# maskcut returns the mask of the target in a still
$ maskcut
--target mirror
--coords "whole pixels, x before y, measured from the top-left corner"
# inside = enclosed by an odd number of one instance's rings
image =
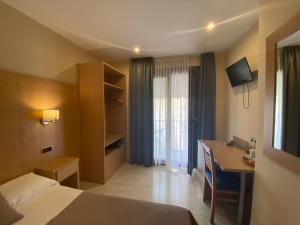
[[[300,157],[300,30],[277,42],[276,57],[275,94],[275,98],[273,136],[273,149],[280,150],[294,155]]]
[[[300,12],[293,16],[266,38],[266,64],[265,77],[260,78],[265,79],[264,102],[264,118],[263,141],[263,155],[267,157],[287,169],[295,173],[300,175],[300,159],[299,154],[300,148],[299,144],[300,136],[299,126],[300,122],[299,116],[300,110],[300,85],[299,87],[300,78],[299,59],[298,50],[291,50],[298,48],[300,41]],[[263,69],[260,74],[264,73]]]

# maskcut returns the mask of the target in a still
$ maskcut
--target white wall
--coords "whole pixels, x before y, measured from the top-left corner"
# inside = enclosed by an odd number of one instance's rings
[[[94,57],[84,51],[70,42],[16,10],[0,1],[0,27],[1,31],[0,40],[0,69],[3,70],[48,78],[75,84],[76,82],[76,64],[82,62],[97,61]]]
[[[255,175],[252,218],[252,225],[299,225],[300,223],[299,213],[300,193],[300,176],[293,173],[285,169],[281,166],[273,161],[263,156],[262,152],[263,140],[264,102],[265,78],[266,59],[265,56],[265,45],[266,37],[268,36],[282,25],[296,13],[300,11],[300,0],[264,0],[260,1],[261,9],[259,23],[259,37],[260,47],[259,70],[259,95],[258,134],[258,143]]]

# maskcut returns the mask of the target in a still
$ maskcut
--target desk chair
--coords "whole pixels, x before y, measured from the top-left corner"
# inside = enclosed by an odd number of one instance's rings
[[[211,200],[211,208],[210,223],[214,225],[214,220],[216,205],[216,200],[231,202],[238,202],[240,193],[240,179],[237,173],[224,172],[218,167],[214,161],[213,151],[207,147],[204,143],[202,143],[203,147],[204,158],[205,166],[205,178],[204,187],[203,200],[204,202],[209,199],[209,190],[211,194],[210,198]]]

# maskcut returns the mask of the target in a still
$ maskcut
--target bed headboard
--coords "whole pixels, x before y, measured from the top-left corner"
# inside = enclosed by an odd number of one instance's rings
[[[25,75],[2,71],[0,71],[0,169],[0,184],[32,170],[35,166],[55,157],[66,155],[69,156],[79,156],[79,117],[77,89],[75,85],[70,85],[51,80]],[[40,124],[38,115],[42,109],[55,109],[60,109],[60,120],[55,123],[44,126]],[[53,151],[43,155],[40,154],[40,147],[53,146]]]

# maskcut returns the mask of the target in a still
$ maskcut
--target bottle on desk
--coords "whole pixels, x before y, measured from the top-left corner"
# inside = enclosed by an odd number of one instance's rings
[[[249,155],[251,159],[255,159],[255,155],[256,143],[256,139],[254,138],[250,138],[249,154]]]

